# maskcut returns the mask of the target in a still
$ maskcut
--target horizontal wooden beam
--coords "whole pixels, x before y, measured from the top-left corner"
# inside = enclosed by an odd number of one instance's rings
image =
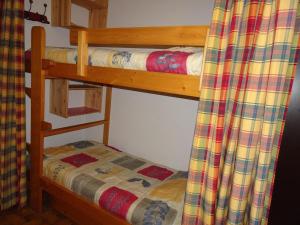
[[[192,97],[196,98],[199,97],[199,88],[200,76],[183,75],[168,73],[152,72],[133,70],[128,70],[115,68],[111,68],[90,66],[87,67],[87,76],[85,77],[75,75],[77,72],[75,64],[70,64],[56,63],[55,66],[50,68],[47,72],[47,76],[51,76],[59,78],[63,78],[71,80],[77,80],[79,81],[95,83],[113,86],[146,91],[155,92],[161,94],[168,94],[180,96],[185,97]]]
[[[88,33],[88,44],[94,45],[123,46],[190,46],[199,46],[204,47],[207,33],[209,26],[177,26],[175,27],[149,27],[127,28],[115,28],[85,29]],[[78,34],[78,30],[75,29],[70,31],[70,42],[73,44],[77,44]]]
[[[56,135],[60,134],[74,131],[88,128],[104,124],[106,121],[104,120],[99,121],[86,123],[76,125],[60,128],[48,130],[44,130],[43,133],[45,137],[50,136]]]

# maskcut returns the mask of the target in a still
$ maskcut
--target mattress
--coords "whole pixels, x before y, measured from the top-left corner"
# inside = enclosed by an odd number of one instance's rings
[[[171,73],[193,75],[200,75],[202,66],[203,50],[202,48],[195,48],[191,47],[183,48],[177,47],[163,50],[155,50],[127,49],[123,50],[100,48],[88,48],[88,61],[89,65],[94,66],[117,68],[129,69],[146,71]],[[47,47],[45,51],[45,58],[51,60],[58,62],[75,64],[77,60],[77,49],[71,48],[65,48]],[[28,51],[26,59],[28,59],[30,53]]]
[[[45,151],[43,167],[43,172],[45,176],[83,197],[89,201],[107,210],[116,216],[126,220],[133,225],[140,225],[144,224],[179,225],[181,221],[185,191],[187,179],[187,172],[177,171],[119,151],[99,143],[88,141],[80,141],[63,146],[48,148]]]

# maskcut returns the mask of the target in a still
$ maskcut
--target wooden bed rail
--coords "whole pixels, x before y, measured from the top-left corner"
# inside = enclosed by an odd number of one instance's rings
[[[102,121],[98,121],[86,123],[70,126],[54,129],[46,129],[43,131],[44,135],[44,137],[46,137],[60,134],[74,131],[88,128],[105,124],[108,121],[104,120],[100,120]]]
[[[132,47],[141,46],[145,47],[164,46],[192,46],[201,47],[205,46],[207,33],[209,28],[208,26],[177,26],[175,27],[149,27],[127,28],[113,28],[91,29],[75,29],[70,31],[70,41],[73,45],[76,43],[78,47],[77,64],[77,76],[87,76],[88,54],[88,45],[121,46],[134,46]]]
[[[70,42],[78,44],[78,53],[76,65],[55,62],[48,60],[42,59],[42,70],[45,71],[45,78],[61,78],[86,82],[92,82],[115,87],[126,88],[134,90],[140,90],[163,94],[196,99],[199,97],[199,90],[200,76],[185,76],[176,74],[159,72],[152,72],[115,68],[111,68],[92,66],[88,66],[88,45],[109,45],[114,46],[123,45],[136,47],[141,46],[147,47],[158,46],[205,46],[207,34],[209,29],[209,26],[180,26],[178,27],[156,27],[134,28],[114,28],[92,29],[75,29],[70,31]]]
[[[126,28],[114,28],[92,29],[84,29],[87,34],[87,40],[86,40],[89,45],[112,46],[129,46],[138,47],[142,46],[146,47],[161,46],[187,46],[204,47],[207,33],[209,26],[179,26],[173,27],[169,27],[148,27]],[[70,31],[70,40],[71,44],[77,45],[78,41],[78,36],[81,30],[79,29],[75,29]]]

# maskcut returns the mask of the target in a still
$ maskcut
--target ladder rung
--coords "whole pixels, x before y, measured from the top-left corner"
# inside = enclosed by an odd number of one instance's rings
[[[50,136],[56,135],[60,134],[74,131],[82,129],[84,129],[96,126],[101,125],[107,122],[106,120],[100,120],[102,121],[97,121],[93,122],[85,123],[71,126],[60,128],[48,130],[44,130],[43,132],[45,137]]]

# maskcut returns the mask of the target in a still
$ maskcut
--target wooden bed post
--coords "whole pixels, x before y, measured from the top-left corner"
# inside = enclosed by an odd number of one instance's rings
[[[78,45],[77,64],[77,75],[82,76],[86,76],[87,74],[88,56],[88,47],[87,32],[83,30],[79,30],[81,31],[78,31]]]
[[[42,122],[44,121],[44,117],[45,73],[42,68],[42,59],[44,58],[45,50],[45,33],[44,28],[40,27],[32,27],[31,58],[31,123],[31,144],[30,155],[31,159],[30,178],[30,204],[33,209],[38,212],[42,212],[42,190],[40,180],[43,171],[43,158],[44,140],[42,128]]]
[[[104,125],[103,136],[103,144],[108,145],[109,137],[110,120],[111,106],[112,91],[112,87],[108,86],[106,86],[106,92],[105,109],[105,113],[104,120],[106,121]]]

